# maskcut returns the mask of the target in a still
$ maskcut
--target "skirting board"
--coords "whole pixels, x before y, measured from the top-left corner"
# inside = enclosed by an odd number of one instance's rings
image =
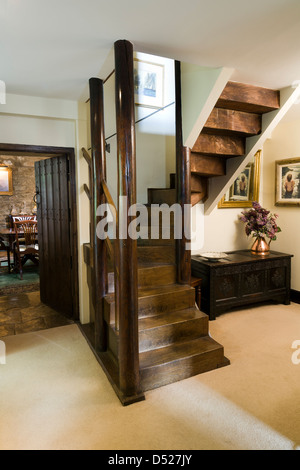
[[[299,291],[292,289],[291,288],[290,295],[291,301],[295,303],[300,303],[300,291]]]

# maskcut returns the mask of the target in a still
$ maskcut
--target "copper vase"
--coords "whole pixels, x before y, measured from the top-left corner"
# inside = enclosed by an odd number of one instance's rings
[[[270,246],[269,245],[263,237],[258,236],[252,246],[251,249],[252,254],[261,255],[268,255],[270,250]]]

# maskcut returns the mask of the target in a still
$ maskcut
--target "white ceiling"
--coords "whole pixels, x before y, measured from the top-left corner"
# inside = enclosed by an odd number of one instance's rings
[[[126,39],[133,42],[135,50],[207,66],[219,67],[224,66],[236,69],[232,79],[278,89],[287,86],[300,79],[300,0],[189,0],[183,1],[167,0],[0,0],[0,79],[5,81],[8,93],[61,98],[76,100],[86,100],[87,83],[90,77],[97,76],[114,42],[119,39]]]

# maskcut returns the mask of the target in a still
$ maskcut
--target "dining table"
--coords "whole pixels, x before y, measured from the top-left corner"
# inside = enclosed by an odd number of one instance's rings
[[[0,228],[0,237],[5,240],[8,241],[10,249],[10,251],[13,251],[13,244],[16,238],[16,231],[12,228]],[[22,236],[22,232],[21,229],[18,233]],[[36,231],[36,235],[38,233],[37,229]]]

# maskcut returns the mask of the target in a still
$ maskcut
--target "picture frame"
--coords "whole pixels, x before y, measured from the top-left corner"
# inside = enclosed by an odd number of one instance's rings
[[[234,182],[218,204],[218,208],[243,208],[252,207],[252,202],[259,200],[260,172],[261,149],[255,155],[252,160],[244,169],[235,180]]]
[[[12,169],[6,166],[0,165],[0,196],[7,195],[13,195],[12,173]]]
[[[275,163],[275,180],[276,184],[275,193],[275,206],[300,206],[300,158],[290,158],[292,159],[277,160]]]
[[[149,62],[134,58],[134,85],[135,105],[140,106],[158,109],[164,107],[164,65]]]

